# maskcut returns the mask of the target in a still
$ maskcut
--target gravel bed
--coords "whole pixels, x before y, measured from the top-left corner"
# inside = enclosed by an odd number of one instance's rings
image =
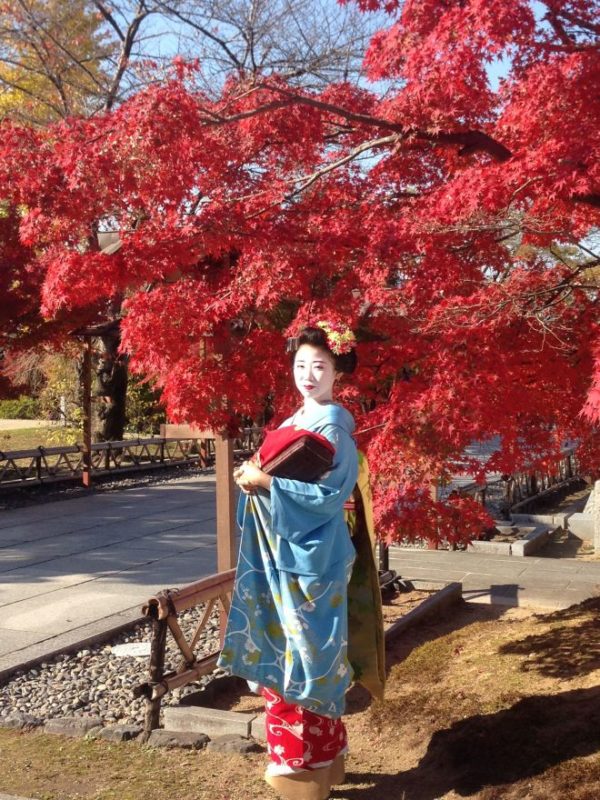
[[[214,474],[214,468],[201,468],[197,463],[168,466],[127,474],[96,476],[91,488],[87,489],[82,486],[80,480],[8,488],[0,486],[0,510],[6,510],[85,496],[96,493],[115,491],[168,483],[182,478]]]
[[[150,641],[151,634],[150,623],[143,622],[130,631],[120,633],[112,642],[89,647],[73,654],[62,654],[32,669],[17,672],[8,683],[0,687],[0,727],[3,718],[19,712],[46,720],[65,716],[100,717],[107,724],[117,723],[143,725],[146,703],[143,698],[134,699],[132,688],[148,680],[148,657],[118,656],[112,652],[113,645]],[[218,611],[215,609],[196,646],[196,656],[205,655],[218,650]],[[177,705],[184,695],[198,691],[224,672],[216,669],[212,674],[200,677],[199,681],[168,693],[162,700],[162,705]],[[178,615],[178,621],[189,642],[203,611],[203,605]],[[165,671],[176,668],[181,656],[173,637],[168,632]]]

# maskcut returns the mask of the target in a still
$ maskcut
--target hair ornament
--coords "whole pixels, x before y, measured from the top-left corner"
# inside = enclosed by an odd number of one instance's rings
[[[337,356],[351,352],[356,346],[356,339],[354,334],[350,328],[341,323],[330,322],[325,320],[316,322],[316,326],[322,329],[326,335],[329,349]]]
[[[296,337],[291,337],[287,338],[286,351],[288,353],[294,353],[298,350],[299,344],[299,336],[294,336]]]

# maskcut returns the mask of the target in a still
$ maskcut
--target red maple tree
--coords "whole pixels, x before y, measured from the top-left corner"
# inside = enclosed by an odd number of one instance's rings
[[[182,64],[178,78],[138,94],[113,111],[90,119],[72,119],[35,133],[5,124],[0,145],[0,194],[11,209],[21,209],[20,237],[30,252],[25,269],[39,279],[43,314],[60,319],[114,297],[125,297],[122,334],[132,367],[159,383],[171,418],[222,427],[243,414],[254,418],[272,395],[280,419],[294,402],[283,340],[303,323],[325,317],[342,318],[358,332],[360,369],[340,394],[358,419],[359,440],[375,468],[376,513],[381,535],[391,540],[413,535],[458,540],[475,535],[486,519],[469,499],[455,498],[447,506],[430,499],[429,482],[446,478],[460,466],[479,477],[484,469],[505,472],[553,463],[566,439],[577,440],[587,470],[599,470],[600,346],[598,262],[593,239],[600,219],[598,6],[595,2],[552,0],[539,2],[488,0],[358,1],[363,9],[386,7],[391,23],[373,39],[364,59],[369,76],[382,91],[339,83],[318,92],[291,89],[283,79],[232,76],[217,103],[191,87]],[[468,443],[498,435],[502,444],[483,466],[463,457]],[[119,230],[123,247],[108,256],[89,247],[91,236],[103,227]],[[495,89],[489,84],[489,64],[505,58],[506,75]]]

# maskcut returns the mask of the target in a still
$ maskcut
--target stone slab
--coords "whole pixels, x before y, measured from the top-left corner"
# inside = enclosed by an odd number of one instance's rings
[[[600,512],[600,481],[596,481],[588,497],[585,505],[582,512],[593,516],[597,511]]]
[[[462,565],[461,579],[464,599],[474,602],[553,609],[566,608],[591,596],[600,594],[600,562],[592,562],[573,559],[557,559],[532,556],[526,559],[463,552],[415,550],[392,547],[390,551],[390,564],[402,577],[411,579],[442,576],[453,577],[457,572],[457,566]]]
[[[164,706],[163,711],[163,717],[165,730],[181,732],[196,732],[206,734],[212,738],[229,734],[235,734],[245,737],[251,736],[251,728],[254,715],[202,707],[180,706]]]
[[[254,740],[235,734],[228,734],[212,739],[207,745],[207,750],[230,753],[241,754],[253,753],[262,751],[263,747]]]
[[[266,732],[266,712],[261,712],[255,716],[252,720],[250,729],[252,738],[263,743],[267,741]]]
[[[508,556],[512,555],[511,542],[498,542],[481,540],[483,541],[474,541],[469,544],[468,548],[470,552],[474,552],[497,555],[506,555]]]
[[[0,792],[0,800],[32,800],[31,798],[27,798],[19,796],[10,795]]]
[[[6,717],[0,717],[0,726],[4,728],[20,730],[29,730],[39,727],[44,724],[44,720],[41,719],[32,715],[18,712],[14,712]]]
[[[137,604],[141,606],[140,593],[136,588],[127,587],[126,583],[119,584],[114,582],[101,586],[100,581],[92,581],[72,587],[60,589],[44,596],[43,605],[34,597],[2,607],[3,623],[8,629],[38,634],[39,638],[48,638],[93,622],[119,612],[124,608],[130,608]]]
[[[23,649],[35,643],[39,640],[39,636],[35,633],[11,630],[4,627],[0,627],[0,665],[3,656],[9,653]]]
[[[560,527],[564,528],[566,527],[565,523],[566,513],[561,513],[559,514],[551,514],[547,515],[541,514],[511,514],[511,521],[516,525],[532,523],[535,525],[542,525],[554,528]]]
[[[177,732],[159,729],[155,729],[151,733],[147,743],[149,747],[164,748],[178,748],[198,750],[205,748],[209,741],[209,737],[201,733]]]
[[[141,642],[132,642],[111,646],[111,653],[118,658],[136,657],[134,658],[146,658],[150,656],[151,650],[151,641],[145,641]]]
[[[98,737],[107,741],[114,742],[121,742],[133,740],[139,736],[142,732],[142,728],[131,725],[115,725],[113,726],[105,727],[98,733]]]
[[[594,562],[575,559],[555,559],[538,557],[534,557],[526,562],[527,568],[526,572],[530,575],[542,579],[552,580],[552,576],[558,575],[573,579],[592,580],[600,576],[600,562]]]
[[[569,532],[583,540],[590,541],[594,541],[594,519],[592,515],[581,513],[573,513],[568,516],[566,521]]]
[[[41,604],[45,604],[45,595],[50,594],[58,590],[76,586],[90,581],[95,578],[88,573],[82,573],[74,572],[70,574],[63,575],[53,567],[54,576],[47,574],[48,570],[38,567],[33,567],[25,571],[17,570],[15,575],[11,573],[0,575],[0,607],[6,608],[15,603],[36,597]],[[10,596],[10,604],[6,604],[2,601],[6,596]],[[3,645],[0,641],[0,651]]]
[[[101,718],[67,717],[48,719],[44,726],[44,732],[62,735],[71,737],[80,738],[95,730],[103,727],[103,723]]]

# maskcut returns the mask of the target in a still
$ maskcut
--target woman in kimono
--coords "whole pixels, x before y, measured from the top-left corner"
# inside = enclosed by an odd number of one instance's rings
[[[352,331],[320,322],[316,327],[307,327],[292,342],[294,383],[303,400],[301,408],[280,426],[295,426],[325,436],[336,450],[331,469],[314,483],[269,476],[252,461],[245,462],[233,475],[242,492],[237,518],[243,532],[235,585],[220,666],[258,686],[266,700],[267,738],[270,761],[264,778],[285,800],[323,800],[328,797],[332,785],[344,781],[344,755],[347,749],[346,733],[341,717],[344,710],[344,697],[353,676],[347,655],[348,633],[348,608],[347,587],[355,554],[344,515],[344,505],[355,487],[358,471],[357,451],[353,440],[354,420],[348,411],[333,401],[334,384],[340,374],[352,372],[357,364]]]

